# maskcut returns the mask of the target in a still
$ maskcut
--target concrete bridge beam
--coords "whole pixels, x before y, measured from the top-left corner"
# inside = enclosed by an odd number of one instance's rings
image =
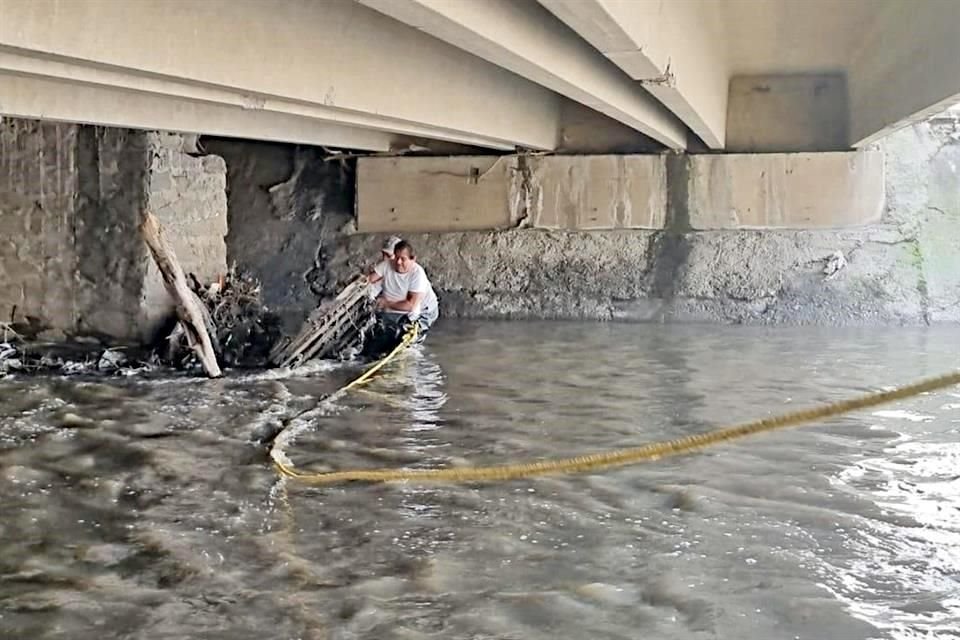
[[[956,103],[960,98],[960,5],[956,0],[926,0],[919,2],[888,0],[881,5],[882,10],[877,25],[868,35],[855,57],[848,73],[851,117],[851,144],[856,147],[867,145],[903,127],[930,117]]]
[[[240,107],[127,90],[108,86],[76,84],[43,78],[16,75],[0,72],[0,111],[7,116],[138,129],[159,129],[179,132],[346,148],[373,151],[388,151],[391,147],[391,135],[383,132],[337,125],[279,112],[254,112]]]
[[[634,79],[675,114],[712,149],[724,148],[729,74],[725,32],[724,4],[708,0],[689,0],[670,2],[651,0],[538,0],[541,4],[567,24]]]
[[[635,129],[674,149],[686,148],[686,128],[673,115],[626,75],[535,2],[512,0],[486,0],[482,3],[453,0],[356,0],[374,9],[598,111]]]
[[[549,90],[349,0],[304,1],[208,0],[188,3],[171,0],[116,2],[109,0],[0,0],[0,51],[65,64],[84,73],[115,74],[109,82],[117,88],[153,91],[159,81],[180,84],[180,96],[203,100],[226,92],[250,110],[270,110],[346,125],[502,149],[514,148],[551,149],[557,144],[561,98]]]

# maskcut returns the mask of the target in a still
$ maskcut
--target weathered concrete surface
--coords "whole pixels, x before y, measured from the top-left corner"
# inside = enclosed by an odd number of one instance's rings
[[[906,241],[904,262],[909,264],[916,279],[916,286],[925,299],[926,320],[930,322],[960,322],[960,197],[957,186],[960,181],[960,122],[954,113],[944,117],[901,130],[889,137],[885,143],[887,157],[889,213],[888,219],[902,230]]]
[[[691,228],[698,230],[748,228],[785,229],[838,228],[875,223],[880,220],[885,208],[884,154],[876,149],[852,152],[779,154],[734,154],[689,156],[688,163],[687,209]]]
[[[655,229],[664,227],[667,205],[667,176],[665,155],[607,155],[603,156],[483,156],[416,158],[363,158],[358,161],[357,196],[358,229],[363,232],[418,232],[504,229],[520,226],[550,229]]]
[[[647,297],[649,284],[644,277],[651,269],[651,242],[655,235],[653,231],[610,231],[587,233],[555,232],[540,230],[515,230],[504,232],[413,234],[405,236],[413,245],[440,297],[444,315],[497,318],[605,318],[611,315],[611,301],[618,298],[633,299]],[[372,260],[383,236],[362,234],[344,238],[329,266],[339,282],[344,283]]]
[[[904,129],[890,136],[881,148],[886,162],[886,210],[881,223],[863,228],[838,231],[717,232],[694,234],[683,268],[677,272],[676,299],[670,312],[674,318],[691,320],[804,324],[926,324],[960,321],[960,197],[956,188],[960,180],[960,127],[955,116],[947,116]],[[827,255],[838,250],[843,252],[848,265],[830,279],[821,272]]]
[[[960,321],[960,201],[956,189],[960,159],[960,129],[953,119],[912,127],[893,136],[882,151],[887,163],[887,210],[880,222],[858,228],[809,230],[615,231],[591,232],[520,229],[503,232],[471,232],[409,235],[441,297],[442,315],[495,318],[588,318],[605,320],[840,325],[910,325]],[[329,265],[333,278],[343,281],[372,258],[382,236],[361,234],[343,239]],[[835,273],[825,273],[832,266],[843,264]]]
[[[317,306],[318,296],[331,291],[326,263],[335,238],[345,231],[353,230],[353,167],[334,162],[325,162],[320,152],[284,145],[221,139],[204,138],[203,145],[205,150],[225,159],[227,168],[227,198],[229,226],[226,242],[227,261],[257,278],[261,282],[263,303],[281,317],[288,332],[295,332],[309,312]]]
[[[148,336],[154,325],[146,316],[158,313],[156,309],[148,314],[143,302],[151,262],[139,234],[140,213],[147,205],[152,148],[143,132],[95,127],[80,127],[77,163],[80,179],[74,234],[64,240],[64,249],[75,252],[75,294],[80,302],[74,328],[63,327],[67,333],[89,334],[135,341]],[[169,309],[171,303],[164,299],[162,309]],[[162,287],[157,274],[155,287]]]
[[[651,155],[607,156],[551,156],[528,159],[530,172],[528,200],[531,204],[528,212],[533,228],[602,230],[607,229],[658,229],[664,226],[667,207],[667,177],[665,156]]]
[[[556,153],[565,154],[655,154],[663,151],[665,147],[660,143],[617,121],[610,118],[572,100],[564,100],[561,107],[561,125]]]
[[[925,321],[924,300],[911,259],[910,241],[895,227],[883,226],[863,231],[845,232],[805,231],[753,231],[692,233],[684,236],[681,249],[684,255],[682,266],[674,272],[673,298],[665,302],[662,315],[666,319],[682,321],[781,324],[854,325],[887,324],[919,324]],[[823,271],[835,251],[842,251],[848,263],[832,280]]]
[[[498,229],[513,226],[521,215],[522,197],[519,191],[521,180],[517,156],[466,156],[460,157],[360,158],[357,163],[357,212],[358,230],[366,232],[448,231]]]
[[[149,337],[159,318],[171,307],[138,232],[142,211],[151,206],[165,224],[168,236],[181,255],[185,268],[206,279],[224,271],[223,230],[226,210],[222,162],[215,158],[193,158],[177,147],[183,140],[178,136],[165,139],[138,131],[4,119],[0,124],[0,286],[0,318],[24,323],[30,317],[51,336],[93,335],[109,340],[136,341]],[[175,195],[182,191],[198,195],[192,199]]]
[[[913,324],[925,322],[925,304],[912,263],[913,244],[893,227],[883,227],[864,232],[765,232],[753,231],[688,233],[672,237],[656,231],[559,232],[531,231],[430,234],[409,235],[441,298],[442,315],[454,317],[591,319],[610,320],[852,325],[863,324]],[[380,236],[355,235],[343,243],[332,266],[343,282],[364,265],[375,252]],[[842,250],[850,262],[837,278],[827,279],[823,271],[829,255]]]
[[[73,326],[77,317],[73,278],[76,256],[72,245],[74,205],[79,179],[76,152],[79,127],[11,119],[0,119],[0,321],[22,320],[29,316],[38,318],[59,329]]]
[[[842,74],[797,74],[783,75],[738,76],[730,79],[726,129],[727,133],[726,148],[727,152],[768,152],[835,151],[849,148],[848,124],[849,120],[846,79]]]
[[[200,155],[192,137],[175,134],[153,132],[144,134],[151,153],[151,161],[148,171],[146,205],[162,225],[185,273],[195,275],[201,282],[210,283],[227,271],[227,255],[225,237],[227,233],[226,167],[223,159],[215,155]],[[149,260],[147,273],[143,285],[143,330],[149,333],[168,313],[169,297],[155,264]]]

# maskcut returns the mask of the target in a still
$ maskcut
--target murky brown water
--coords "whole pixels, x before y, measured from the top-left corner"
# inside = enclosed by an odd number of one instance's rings
[[[318,489],[280,482],[254,438],[306,408],[309,424],[288,452],[300,467],[411,466],[527,459],[607,449],[677,436],[942,372],[957,367],[960,331],[764,329],[533,323],[443,323],[421,351],[410,353],[365,391],[316,409],[316,400],[358,372],[350,366],[284,379],[269,371],[198,384],[182,379],[7,379],[0,389],[0,637],[37,639],[288,638],[374,639],[743,638],[781,639],[960,638],[960,389],[801,429],[761,436],[694,455],[594,475],[550,478],[483,486],[348,486]]]

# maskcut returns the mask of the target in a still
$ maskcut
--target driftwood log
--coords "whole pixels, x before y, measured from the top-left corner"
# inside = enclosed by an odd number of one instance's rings
[[[196,354],[208,376],[212,378],[222,377],[222,372],[217,361],[216,353],[207,326],[210,321],[209,314],[188,285],[186,278],[171,246],[165,237],[158,220],[147,211],[140,228],[143,237],[162,276],[166,289],[175,302],[176,312],[189,344]]]

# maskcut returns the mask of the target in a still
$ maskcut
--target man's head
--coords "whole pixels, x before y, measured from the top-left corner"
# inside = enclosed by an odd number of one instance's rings
[[[381,252],[384,258],[388,260],[393,260],[397,244],[402,243],[402,239],[396,236],[390,236],[383,244],[381,248]]]
[[[407,241],[401,240],[394,247],[393,267],[396,272],[401,273],[406,273],[411,269],[416,260],[416,256],[412,247]]]

